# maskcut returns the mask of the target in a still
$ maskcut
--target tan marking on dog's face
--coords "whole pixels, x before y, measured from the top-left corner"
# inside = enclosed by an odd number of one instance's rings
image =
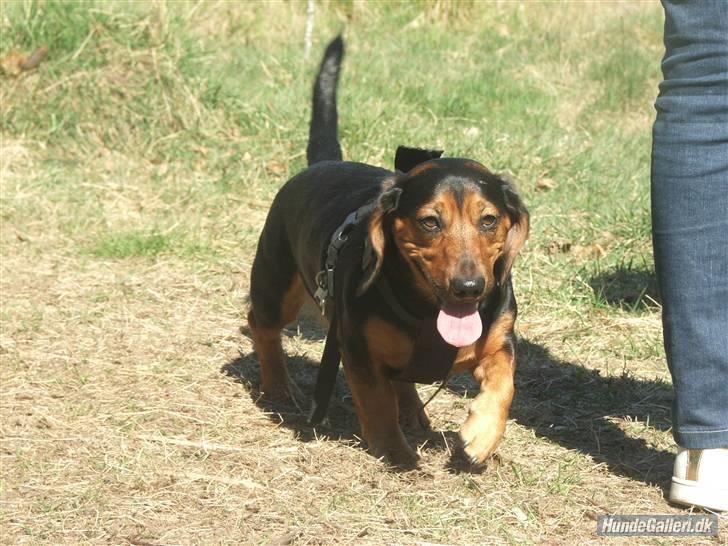
[[[484,295],[491,291],[496,283],[494,269],[497,259],[502,255],[510,222],[508,215],[487,199],[475,184],[469,184],[457,195],[455,190],[448,188],[438,193],[429,201],[424,203],[411,216],[394,218],[393,233],[396,244],[414,272],[420,290],[433,304],[440,305],[451,298],[451,283],[455,277],[483,277],[486,285]],[[493,226],[486,225],[494,219]]]

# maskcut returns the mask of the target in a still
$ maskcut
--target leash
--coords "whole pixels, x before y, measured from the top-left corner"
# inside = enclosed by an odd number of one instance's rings
[[[338,336],[336,330],[337,325],[335,309],[331,316],[331,320],[318,373],[312,401],[312,407],[310,412],[308,421],[310,425],[316,425],[320,423],[326,415],[335,384],[341,356],[340,355]]]
[[[352,231],[358,225],[369,215],[374,208],[374,204],[368,204],[349,214],[341,225],[336,229],[332,235],[323,260],[324,267],[316,276],[317,288],[313,296],[325,317],[329,311],[329,327],[319,368],[310,412],[308,421],[310,425],[317,425],[325,418],[334,388],[341,358],[338,333],[338,316],[336,304],[341,301],[343,292],[341,278],[342,273],[339,261],[340,254],[348,242]]]
[[[440,383],[440,384],[436,390],[428,399],[423,405],[421,409],[421,411],[425,411],[424,410],[429,403],[439,394],[446,385],[449,379],[449,375],[447,378],[443,379]]]

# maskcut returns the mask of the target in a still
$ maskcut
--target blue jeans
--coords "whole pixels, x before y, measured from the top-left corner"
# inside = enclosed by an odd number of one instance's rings
[[[655,105],[657,114],[653,129],[652,171],[651,182],[653,237],[656,271],[662,299],[665,349],[675,391],[673,407],[673,434],[678,445],[689,448],[728,447],[728,0],[663,0],[666,18],[664,39],[666,51],[662,65],[664,79]]]

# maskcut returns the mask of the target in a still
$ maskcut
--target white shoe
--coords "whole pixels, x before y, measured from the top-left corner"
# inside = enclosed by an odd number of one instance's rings
[[[704,449],[694,449],[678,448],[678,453],[675,461],[669,500],[676,503],[706,508],[716,511],[728,511],[728,448]]]

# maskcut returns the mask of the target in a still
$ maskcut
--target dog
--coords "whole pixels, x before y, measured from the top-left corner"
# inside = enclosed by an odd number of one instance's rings
[[[529,236],[529,215],[513,184],[471,159],[441,158],[441,151],[399,147],[393,171],[367,164],[344,161],[338,139],[336,95],[344,45],[340,35],[326,49],[313,89],[313,107],[307,153],[308,167],[286,182],[275,197],[262,230],[251,272],[249,328],[261,368],[261,392],[271,399],[292,398],[297,388],[290,381],[281,342],[281,329],[294,320],[306,299],[315,298],[329,320],[336,316],[328,337],[335,336],[362,433],[371,454],[397,465],[411,465],[418,458],[404,436],[401,424],[429,427],[429,420],[413,383],[398,377],[407,367],[416,370],[431,354],[450,354],[444,375],[470,372],[481,387],[460,430],[464,453],[472,464],[484,463],[501,442],[513,396],[516,361],[513,327],[518,313],[511,280],[511,266]],[[351,240],[345,264],[336,274],[335,302],[319,293],[333,243],[332,236],[356,210],[361,218],[349,223]],[[426,343],[415,359],[419,339]]]

